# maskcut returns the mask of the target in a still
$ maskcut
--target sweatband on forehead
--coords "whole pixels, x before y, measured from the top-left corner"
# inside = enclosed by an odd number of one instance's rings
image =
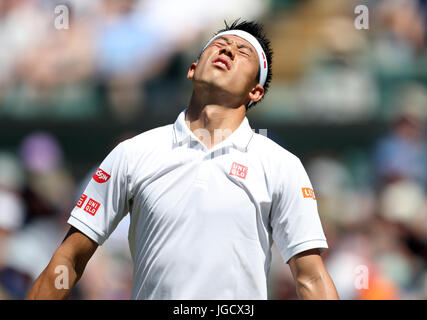
[[[259,60],[260,65],[260,69],[259,82],[263,87],[267,77],[268,69],[268,65],[264,51],[258,41],[254,36],[247,32],[242,30],[229,30],[220,33],[211,38],[208,43],[204,47],[202,52],[209,46],[212,41],[221,36],[228,35],[234,35],[239,37],[247,41],[254,47],[257,52]]]

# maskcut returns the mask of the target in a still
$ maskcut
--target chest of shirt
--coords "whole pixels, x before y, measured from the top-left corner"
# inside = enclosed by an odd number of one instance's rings
[[[161,221],[163,225],[174,224],[182,224],[188,221],[202,220],[204,225],[212,226],[219,223],[217,230],[222,230],[227,233],[235,232],[237,228],[242,236],[254,239],[258,238],[259,226],[263,224],[267,225],[271,206],[271,198],[267,179],[261,162],[256,159],[251,158],[249,154],[233,148],[224,148],[212,153],[208,153],[202,150],[180,147],[161,154],[153,153],[136,162],[132,172],[133,214],[144,215],[139,218],[152,226]]]

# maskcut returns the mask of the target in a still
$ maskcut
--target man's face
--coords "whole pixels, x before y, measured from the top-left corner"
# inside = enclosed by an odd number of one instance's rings
[[[240,99],[249,99],[248,94],[255,88],[258,83],[258,78],[259,62],[258,55],[254,47],[247,41],[237,36],[231,35],[225,35],[217,38],[205,49],[197,63],[191,66],[188,74],[188,78],[193,80],[195,86],[199,83],[219,88],[233,96]]]

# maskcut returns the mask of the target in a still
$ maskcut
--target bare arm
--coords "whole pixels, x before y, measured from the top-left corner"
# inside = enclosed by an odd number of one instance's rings
[[[67,235],[62,243],[55,252],[49,264],[37,279],[30,291],[26,299],[67,299],[75,285],[82,275],[87,263],[97,249],[98,244],[92,240],[75,228],[71,227]],[[69,277],[58,286],[58,277],[62,274]],[[68,281],[68,286],[64,285]]]
[[[296,255],[289,260],[289,265],[296,284],[297,293],[299,298],[304,300],[313,299],[339,299],[336,289],[333,282],[324,265],[318,249],[314,249],[312,250],[308,250]]]

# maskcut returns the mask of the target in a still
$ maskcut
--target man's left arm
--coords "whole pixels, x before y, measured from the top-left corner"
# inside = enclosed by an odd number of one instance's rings
[[[295,281],[298,297],[305,300],[312,299],[318,299],[316,300],[325,299],[332,300],[339,299],[335,286],[324,265],[318,249],[311,249],[295,255],[288,262]]]

